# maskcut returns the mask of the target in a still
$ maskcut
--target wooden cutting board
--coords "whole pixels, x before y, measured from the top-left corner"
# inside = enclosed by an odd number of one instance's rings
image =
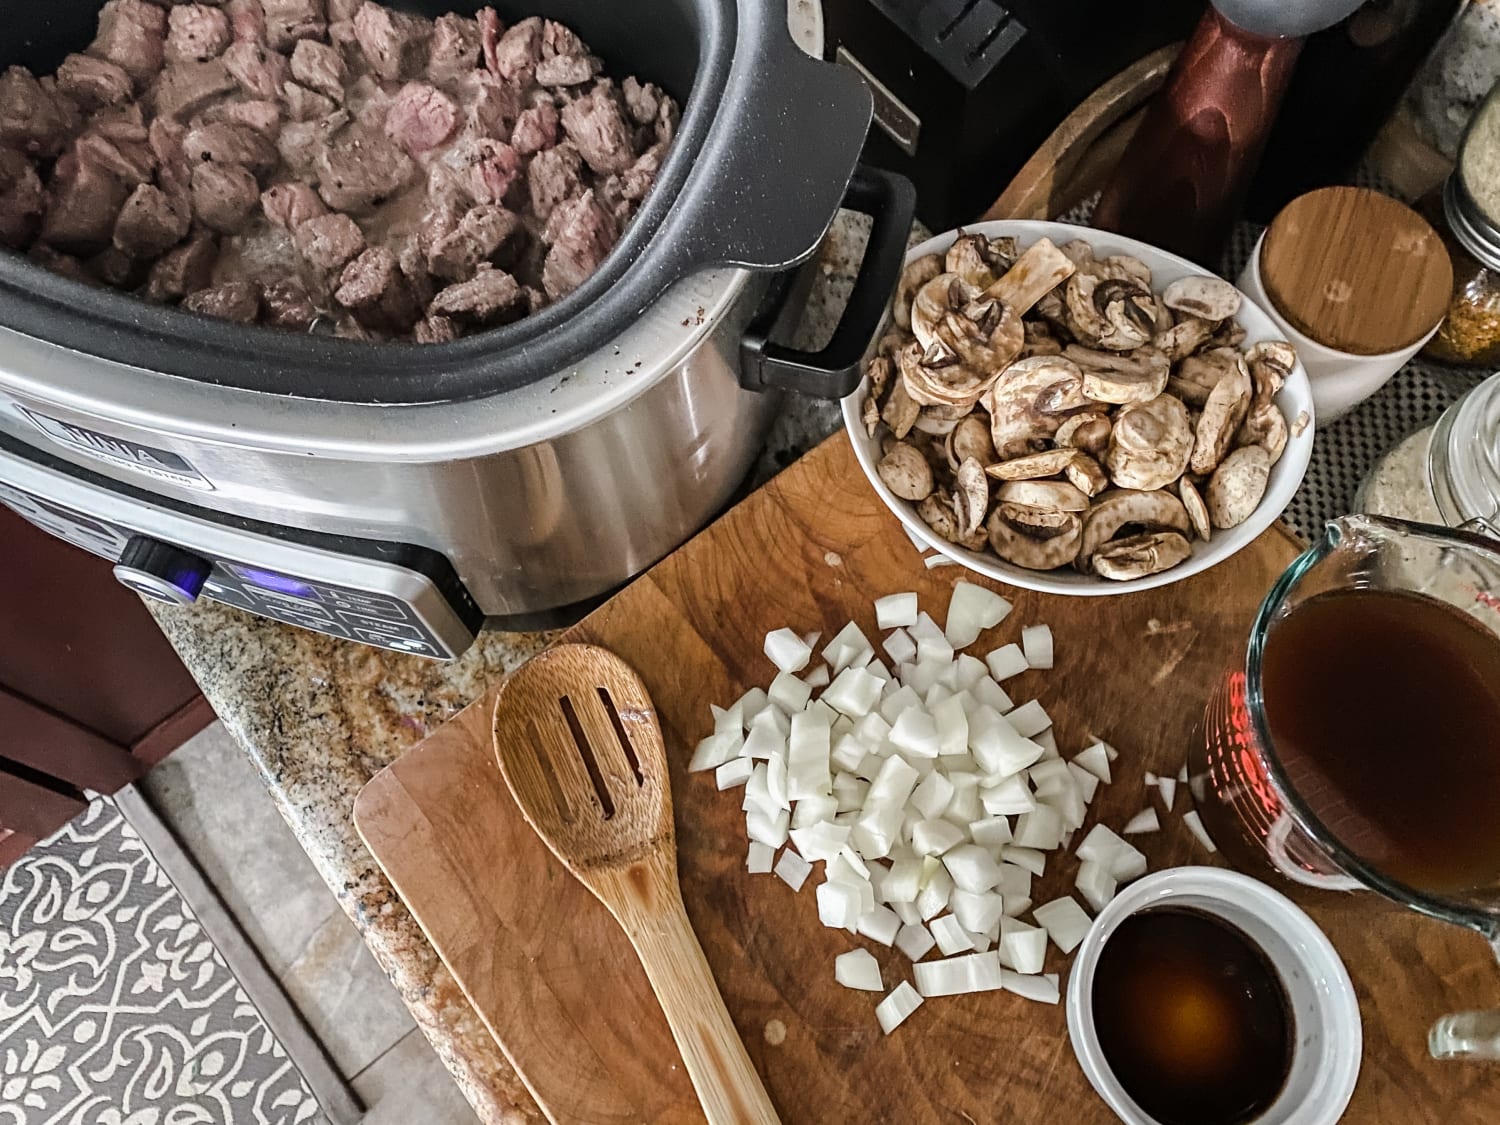
[[[903,955],[818,924],[812,879],[798,894],[773,876],[748,876],[740,790],[719,793],[711,775],[684,773],[691,746],[712,728],[708,709],[770,679],[762,635],[779,625],[831,634],[852,617],[874,637],[873,598],[911,588],[940,622],[960,568],[925,569],[908,538],[863,479],[845,437],[825,443],[570,631],[566,638],[606,645],[636,666],[653,696],[668,742],[684,898],[730,1010],[785,1122],[1109,1122],[1113,1117],[1088,1085],[1068,1047],[1063,1010],[1000,993],[930,1000],[889,1038],[881,1035],[872,1010],[880,997],[836,985],[832,959],[858,944],[876,953],[888,988],[911,974]],[[491,753],[491,697],[486,696],[371,781],[356,803],[355,821],[368,844],[547,1115],[559,1123],[702,1121],[667,1028],[630,947],[607,913],[538,842],[510,800]],[[1090,814],[1117,827],[1145,805],[1144,771],[1176,772],[1210,686],[1241,649],[1260,596],[1299,550],[1287,532],[1273,528],[1238,556],[1205,574],[1163,589],[1114,598],[1057,598],[1004,588],[1016,611],[975,647],[979,653],[1018,637],[1022,623],[1046,622],[1055,633],[1058,667],[1006,682],[1019,703],[1036,694],[1048,708],[1065,755],[1098,734],[1120,748],[1113,786],[1101,787]],[[1362,896],[1300,894],[1349,964],[1365,1019],[1365,1062],[1347,1121],[1479,1123],[1500,1113],[1500,1067],[1432,1062],[1425,1053],[1430,1020],[1449,1009],[1500,1005],[1500,975],[1482,939]],[[1176,817],[1165,817],[1163,832],[1137,838],[1155,868],[1207,858]],[[1056,855],[1034,891],[1038,903],[1070,890],[1076,862]],[[1066,959],[1050,948],[1047,971],[1066,971]]]

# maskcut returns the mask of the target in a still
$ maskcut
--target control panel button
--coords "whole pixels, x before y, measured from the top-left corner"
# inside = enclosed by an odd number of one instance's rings
[[[145,536],[136,535],[130,539],[113,570],[115,577],[124,585],[143,595],[169,604],[186,605],[194,603],[213,569],[211,561],[171,545]]]

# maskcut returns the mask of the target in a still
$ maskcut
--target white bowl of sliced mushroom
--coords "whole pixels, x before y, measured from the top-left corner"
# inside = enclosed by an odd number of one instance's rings
[[[1313,441],[1313,403],[1305,370],[1266,313],[1228,283],[1190,262],[1130,239],[1068,223],[997,220],[938,235],[912,250],[884,329],[866,358],[864,382],[842,407],[859,461],[880,496],[916,538],[957,562],[1003,583],[1060,594],[1108,595],[1169,584],[1212,567],[1252,541],[1283,512],[1306,472]]]

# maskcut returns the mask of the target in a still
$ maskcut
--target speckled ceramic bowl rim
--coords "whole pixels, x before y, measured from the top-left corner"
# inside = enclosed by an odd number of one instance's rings
[[[873,439],[867,435],[860,419],[860,407],[869,384],[865,381],[841,403],[844,418],[858,461],[880,498],[918,541],[974,572],[1011,586],[1065,595],[1098,596],[1125,594],[1172,584],[1204,571],[1233,556],[1265,531],[1283,512],[1300,485],[1308,466],[1314,441],[1314,408],[1308,376],[1299,361],[1276,399],[1292,426],[1304,411],[1308,422],[1301,432],[1290,436],[1282,456],[1273,467],[1265,496],[1249,518],[1236,528],[1216,532],[1208,543],[1194,539],[1192,556],[1180,565],[1157,574],[1122,582],[1067,570],[1034,571],[1012,565],[993,555],[965,550],[938,537],[917,514],[915,505],[894,495],[877,476],[880,430]],[[967,225],[961,231],[993,237],[1013,236],[1025,247],[1044,235],[1059,244],[1079,238],[1090,243],[1100,257],[1120,253],[1136,256],[1151,269],[1156,290],[1182,276],[1217,276],[1192,262],[1131,239],[1073,224],[1034,220],[1000,220]],[[1246,344],[1286,338],[1266,312],[1246,296],[1238,318],[1246,331]],[[928,254],[942,252],[958,238],[959,229],[934,236],[908,252],[907,262]]]

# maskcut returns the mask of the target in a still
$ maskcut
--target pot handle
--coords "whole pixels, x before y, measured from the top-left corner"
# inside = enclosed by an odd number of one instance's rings
[[[849,183],[841,206],[871,216],[872,230],[847,304],[829,342],[818,352],[808,352],[769,341],[770,334],[787,311],[787,301],[796,289],[791,275],[779,280],[745,333],[741,346],[741,380],[749,390],[788,389],[825,399],[842,399],[859,385],[861,360],[882,320],[902,270],[915,207],[915,187],[903,176],[860,164]]]

